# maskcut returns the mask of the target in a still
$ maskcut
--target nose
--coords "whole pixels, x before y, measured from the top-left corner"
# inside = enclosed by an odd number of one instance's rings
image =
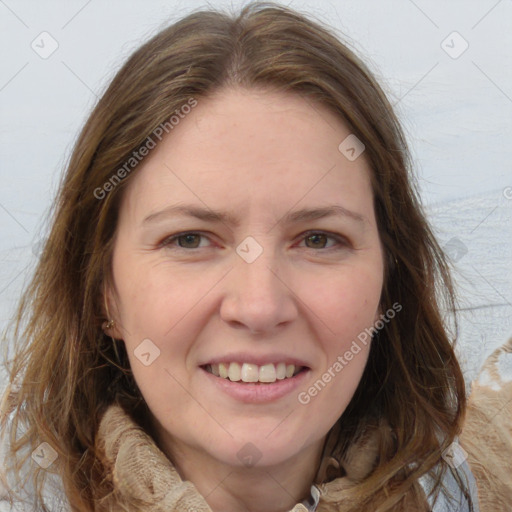
[[[226,293],[223,299],[220,312],[221,318],[233,327],[247,329],[252,333],[262,333],[269,334],[291,322],[298,317],[297,302],[292,290],[293,286],[288,280],[284,272],[278,270],[275,258],[265,250],[254,262],[248,263],[242,260],[237,261],[235,268],[228,275],[226,284]]]

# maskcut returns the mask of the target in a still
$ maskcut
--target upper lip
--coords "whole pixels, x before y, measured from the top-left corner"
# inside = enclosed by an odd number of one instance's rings
[[[254,364],[260,366],[271,363],[275,365],[279,363],[294,364],[292,365],[309,368],[308,363],[298,358],[281,353],[277,353],[264,355],[258,355],[241,352],[234,352],[221,356],[217,356],[202,363],[198,366],[204,366],[210,364],[229,363],[233,362]]]

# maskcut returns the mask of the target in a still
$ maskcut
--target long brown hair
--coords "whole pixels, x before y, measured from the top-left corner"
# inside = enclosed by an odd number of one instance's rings
[[[117,401],[144,426],[146,407],[131,374],[123,344],[116,345],[101,329],[105,317],[103,289],[111,281],[111,257],[121,197],[137,166],[112,185],[112,177],[146,142],[149,136],[193,98],[197,102],[223,87],[261,88],[300,95],[307,102],[325,105],[366,145],[365,156],[371,166],[375,213],[386,256],[384,284],[381,299],[382,312],[396,302],[404,308],[373,340],[367,365],[355,395],[339,421],[331,453],[324,453],[324,460],[339,460],[353,441],[371,428],[381,433],[377,463],[371,474],[348,491],[355,510],[380,510],[403,510],[404,497],[420,477],[439,463],[444,470],[436,480],[437,489],[446,465],[441,455],[460,432],[466,405],[464,380],[454,353],[455,338],[443,316],[455,312],[455,298],[447,262],[429,227],[411,176],[411,164],[405,138],[390,104],[368,68],[327,26],[282,6],[267,2],[246,5],[237,16],[210,10],[197,11],[165,29],[141,46],[118,72],[89,117],[75,145],[53,209],[51,230],[32,280],[21,299],[10,342],[17,346],[9,368],[12,387],[3,400],[12,417],[11,444],[13,468],[19,474],[28,457],[20,458],[24,448],[35,449],[44,439],[59,455],[54,467],[58,468],[69,503],[76,510],[93,511],[99,499],[112,491],[112,484],[94,445],[100,418],[109,405]],[[318,476],[318,484],[342,475],[323,464]],[[36,487],[43,485],[47,471],[30,469]]]

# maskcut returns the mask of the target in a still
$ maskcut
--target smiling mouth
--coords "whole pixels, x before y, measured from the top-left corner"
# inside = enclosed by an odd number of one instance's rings
[[[276,365],[272,363],[260,366],[249,363],[240,364],[235,362],[230,363],[208,364],[200,366],[203,370],[219,378],[235,382],[251,384],[269,384],[290,379],[303,372],[308,370],[309,368],[305,366],[297,366],[290,364],[280,363]]]

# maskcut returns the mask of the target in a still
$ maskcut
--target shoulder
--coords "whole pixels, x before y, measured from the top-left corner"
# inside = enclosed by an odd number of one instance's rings
[[[461,443],[468,455],[468,461],[478,482],[481,507],[486,510],[509,510],[512,502],[512,462],[512,339],[498,347],[486,360],[478,376],[471,384],[471,392],[468,402],[466,420],[461,433]]]
[[[9,489],[18,488],[18,481],[19,475],[14,476],[6,471],[8,463],[7,456],[9,449],[10,438],[13,428],[14,414],[6,405],[6,394],[8,390],[0,389],[0,398],[4,398],[3,403],[0,403],[0,512],[32,512],[36,510],[35,501],[36,494],[32,480],[28,479],[23,488],[13,496]],[[56,474],[48,473],[46,479],[43,494],[44,503],[53,512],[68,512],[70,509],[63,491],[62,481]],[[24,466],[25,475],[30,471],[31,465],[36,463],[29,456],[26,467]]]

